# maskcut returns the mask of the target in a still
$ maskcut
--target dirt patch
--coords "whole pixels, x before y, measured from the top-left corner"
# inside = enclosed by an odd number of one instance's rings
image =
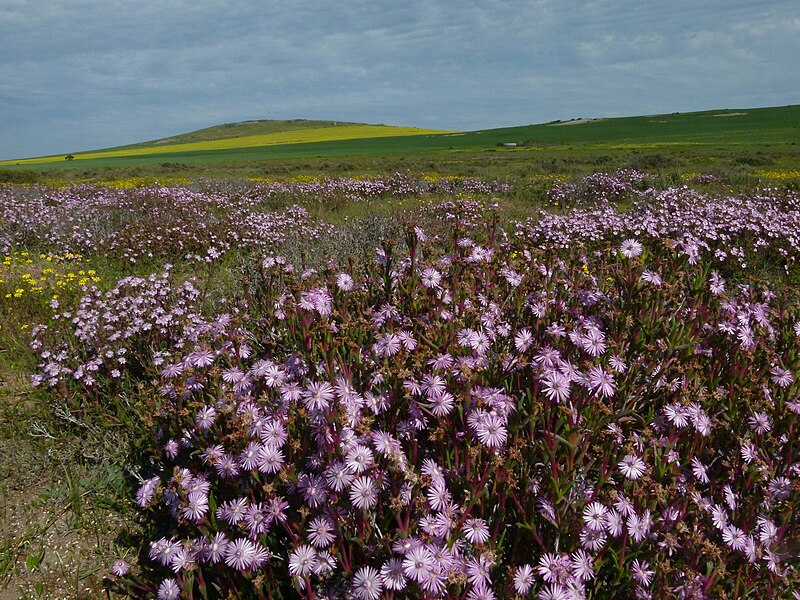
[[[548,124],[548,126],[563,126],[576,125],[605,120],[601,118],[582,118],[578,119],[573,119],[566,121],[557,122]]]

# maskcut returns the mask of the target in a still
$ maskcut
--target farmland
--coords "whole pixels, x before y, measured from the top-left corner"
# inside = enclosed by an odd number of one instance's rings
[[[787,597],[800,583],[797,561],[800,538],[800,454],[796,443],[800,393],[800,157],[796,151],[798,106],[557,123],[481,132],[403,136],[265,144],[268,136],[344,135],[359,124],[248,125],[231,138],[229,127],[68,161],[3,166],[0,193],[0,395],[0,526],[0,581],[13,597],[376,598]]]

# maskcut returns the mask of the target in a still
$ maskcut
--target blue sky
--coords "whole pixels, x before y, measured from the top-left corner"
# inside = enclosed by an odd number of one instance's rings
[[[0,0],[0,159],[86,150],[154,139],[217,124],[250,119],[311,118],[468,130],[581,117],[603,117],[723,108],[740,108],[800,103],[800,1],[744,2],[736,0],[634,0],[430,1],[418,0],[256,1],[190,0]]]

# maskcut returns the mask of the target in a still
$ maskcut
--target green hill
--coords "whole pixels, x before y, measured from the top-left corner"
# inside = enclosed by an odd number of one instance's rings
[[[800,141],[800,104],[782,107],[743,109],[730,109],[617,118],[575,119],[532,125],[465,132],[451,132],[324,121],[252,121],[222,125],[164,139],[106,150],[75,154],[75,160],[65,161],[63,156],[58,156],[0,162],[0,166],[49,168],[140,166],[168,163],[233,163],[264,160],[358,156],[402,156],[470,152],[520,152],[548,148],[554,151],[561,147],[601,149],[673,146],[737,146],[775,144],[794,144]]]

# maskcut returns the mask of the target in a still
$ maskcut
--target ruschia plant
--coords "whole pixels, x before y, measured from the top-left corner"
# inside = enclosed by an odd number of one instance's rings
[[[455,226],[448,236],[428,240],[421,229],[409,228],[404,248],[386,240],[372,264],[355,269],[328,268],[298,276],[278,257],[265,259],[268,298],[259,322],[249,325],[235,315],[219,317],[213,330],[162,365],[157,468],[138,490],[137,501],[153,525],[151,538],[126,584],[159,597],[450,598],[713,597],[784,597],[800,583],[794,560],[798,540],[799,454],[797,443],[799,336],[796,307],[764,286],[729,286],[708,260],[676,251],[676,242],[628,240],[595,253],[545,251],[525,236],[509,239],[497,228]]]

